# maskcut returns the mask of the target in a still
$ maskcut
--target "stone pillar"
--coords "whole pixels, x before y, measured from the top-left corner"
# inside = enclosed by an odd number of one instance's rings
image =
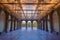
[[[60,32],[60,11],[58,11],[59,17],[59,34]]]
[[[17,30],[19,26],[19,24],[18,19],[17,21]]]
[[[22,21],[20,21],[19,26],[20,24],[19,28],[21,29],[21,25]]]
[[[14,18],[14,29],[15,31],[16,23],[16,18]]]
[[[11,24],[10,31],[12,31],[12,26],[13,16],[11,14]]]
[[[27,22],[29,21],[26,21],[26,31],[27,29]]]
[[[41,28],[43,31],[43,20],[41,20]]]
[[[17,20],[16,18],[15,25],[15,29],[17,29]]]
[[[44,20],[44,28],[46,32],[47,24],[47,19],[45,15]]]
[[[4,32],[7,32],[8,25],[8,21],[9,15],[6,11],[5,13],[5,23]]]
[[[53,22],[52,17],[52,13],[48,16],[50,16],[50,24],[51,32],[55,31],[54,30],[53,28],[53,24],[52,20]]]
[[[42,21],[40,19],[40,29],[42,29]]]
[[[33,30],[33,21],[31,21],[31,27]]]
[[[39,20],[37,21],[38,27],[36,28],[40,29],[40,21]]]
[[[45,30],[45,20],[43,18],[43,30]]]
[[[14,20],[14,30],[16,30],[18,26],[18,22],[16,18]]]
[[[15,29],[18,29],[18,19],[17,22],[17,28]]]
[[[59,34],[60,32],[60,8],[59,6],[56,10],[58,14],[58,16],[59,18],[58,17],[59,23]]]
[[[46,19],[46,31],[48,31],[48,22],[47,24],[48,20],[48,16],[47,15],[45,21]]]
[[[43,20],[43,30],[48,31],[48,27],[47,20],[48,20],[46,15]]]
[[[59,34],[60,32],[60,11],[58,12],[59,16]]]
[[[12,22],[12,30],[16,29],[15,28],[15,22],[14,17],[13,15]]]

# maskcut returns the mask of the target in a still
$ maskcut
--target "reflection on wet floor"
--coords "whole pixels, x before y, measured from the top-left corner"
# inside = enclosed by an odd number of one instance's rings
[[[28,30],[24,30],[23,29],[21,30],[21,29],[12,32],[10,32],[6,34],[3,34],[0,36],[0,40],[60,40],[59,38],[59,36],[41,30],[43,30],[37,29],[37,30],[32,30],[31,29],[29,31]],[[23,31],[22,30],[23,30]]]
[[[37,27],[32,27],[34,28],[29,27],[25,28],[27,27],[21,27],[21,30],[27,30],[28,31],[34,29],[32,30],[37,30]]]

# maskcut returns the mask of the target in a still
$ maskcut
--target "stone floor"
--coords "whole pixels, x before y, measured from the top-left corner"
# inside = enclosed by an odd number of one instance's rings
[[[38,29],[36,30],[23,30],[19,29],[19,30],[14,31],[4,34],[0,35],[0,40],[60,40],[59,35],[55,35],[44,31]]]

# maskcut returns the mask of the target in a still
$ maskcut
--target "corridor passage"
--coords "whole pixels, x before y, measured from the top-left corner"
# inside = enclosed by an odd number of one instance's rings
[[[0,36],[0,40],[60,40],[59,36],[57,35],[52,34],[41,30],[40,29],[34,30],[28,30],[30,31],[26,30],[23,30],[23,31],[20,29],[12,32],[6,33],[8,34],[3,34]]]
[[[60,0],[0,0],[0,40],[60,40]]]

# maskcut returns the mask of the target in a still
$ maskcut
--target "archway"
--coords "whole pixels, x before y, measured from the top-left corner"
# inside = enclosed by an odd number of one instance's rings
[[[47,22],[48,26],[47,24],[48,28],[48,31],[51,32],[51,27],[50,20],[50,16],[48,14],[47,18]]]
[[[58,14],[55,10],[52,17],[53,19],[53,26],[54,32],[59,32],[59,19]]]
[[[27,30],[31,30],[31,21],[28,21],[27,24]]]
[[[22,30],[26,30],[26,21],[22,21],[21,24],[21,28]]]
[[[5,17],[5,13],[6,12],[2,11],[0,13],[0,32],[3,32],[5,27],[5,19],[6,15]]]
[[[11,16],[9,14],[8,21],[8,25],[7,32],[10,32],[11,22]]]
[[[33,30],[36,30],[37,28],[37,21],[33,21]]]

